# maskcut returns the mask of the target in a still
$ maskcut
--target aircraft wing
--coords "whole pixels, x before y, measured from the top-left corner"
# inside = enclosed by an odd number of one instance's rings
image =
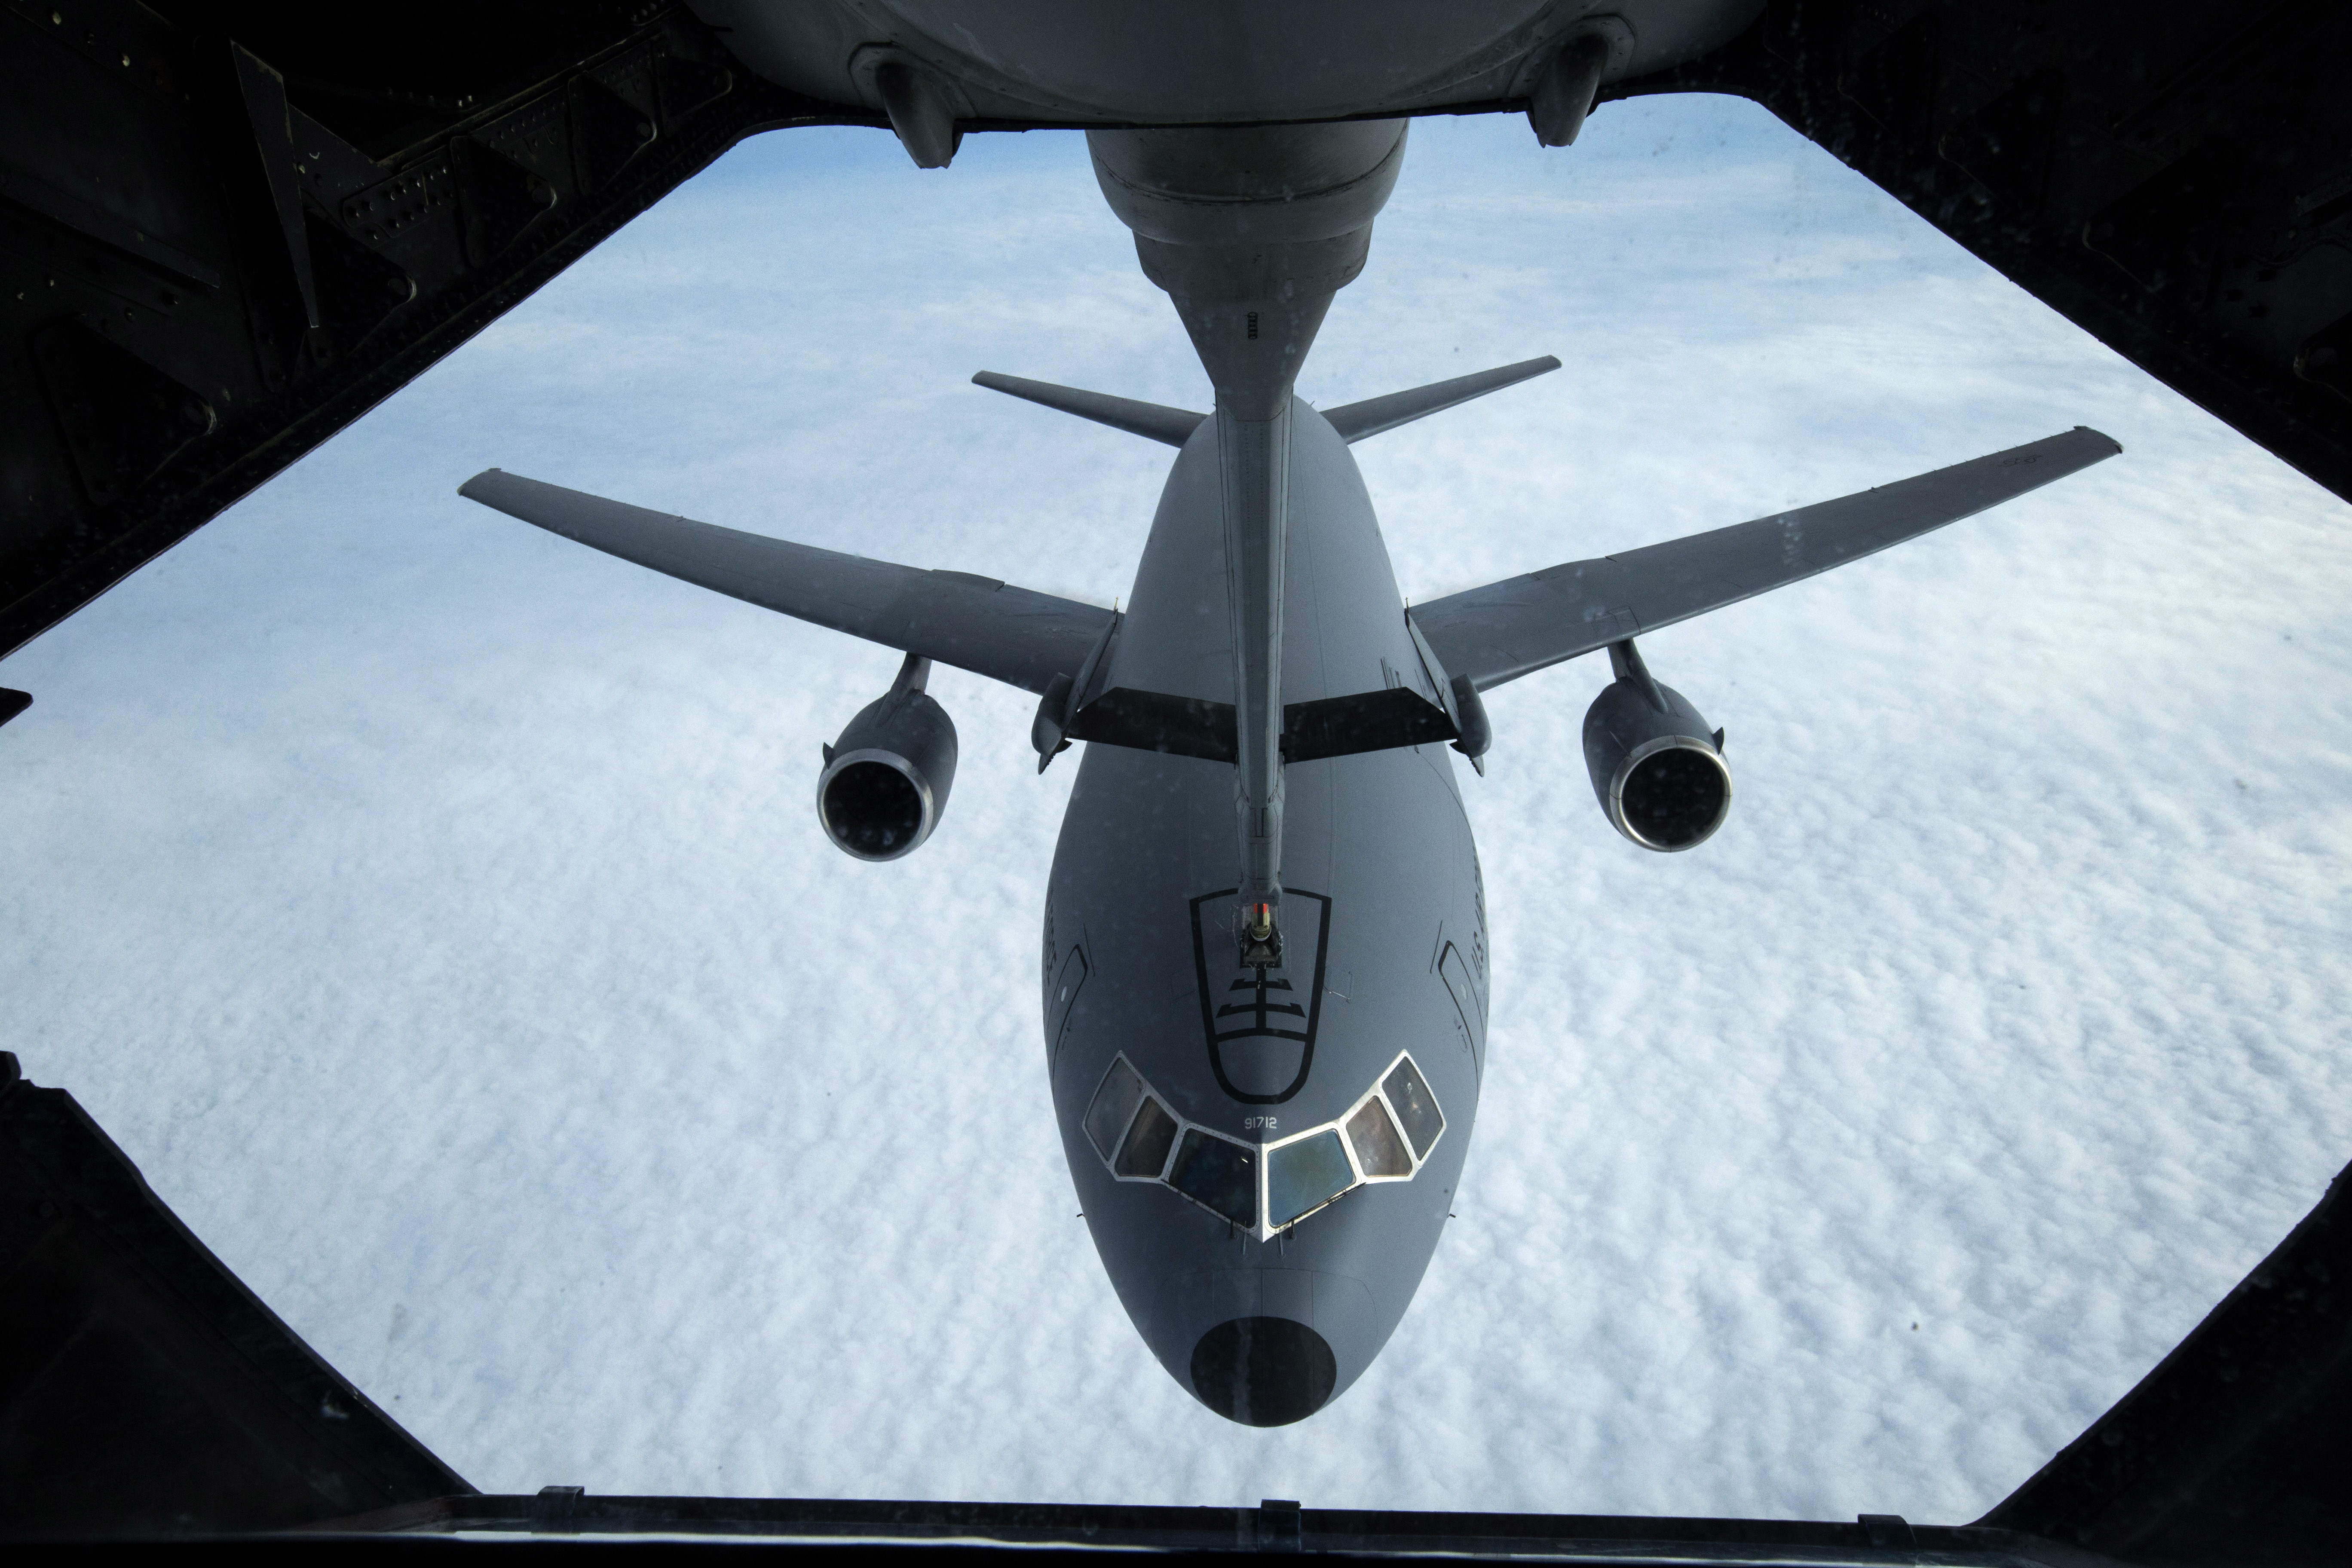
[[[2120,445],[2101,433],[2080,426],[2071,432],[1831,501],[1612,556],[1572,562],[1415,605],[1409,615],[1449,675],[1468,675],[1477,689],[1487,689],[1540,668],[1824,572],[2012,499],[2121,452]]]
[[[1057,675],[1076,675],[1110,622],[1113,611],[1010,585],[977,574],[908,567],[752,534],[621,503],[492,468],[460,486],[463,496],[610,554],[768,609],[1043,694]]]

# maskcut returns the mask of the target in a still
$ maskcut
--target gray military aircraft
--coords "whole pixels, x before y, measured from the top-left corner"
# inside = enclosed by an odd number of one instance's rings
[[[1486,1063],[1490,952],[1480,872],[1450,752],[1480,770],[1492,736],[1481,693],[1561,661],[1606,649],[1614,677],[1585,717],[1584,756],[1600,806],[1615,830],[1646,850],[1689,850],[1721,826],[1733,796],[1722,731],[1647,669],[1635,637],[1858,558],[2049,483],[2121,450],[2086,427],[1842,499],[1618,555],[1569,563],[1405,608],[1350,444],[1559,366],[1549,357],[1318,412],[1292,389],[1334,294],[1357,276],[1404,153],[1402,119],[1254,128],[1089,131],[1095,174],[1152,280],[1170,294],[1215,390],[1209,415],[983,373],[981,384],[1178,447],[1124,613],[955,572],[918,570],[708,525],[489,469],[460,493],[553,531],[687,581],[905,652],[898,679],[824,748],[815,807],[825,834],[854,857],[890,861],[919,847],[940,821],[957,765],[955,728],[925,686],[934,660],[1011,683],[1040,697],[1031,733],[1042,770],[1076,741],[1087,741],[1050,876],[1041,965],[1047,1068],[1072,1174],[1105,1268],[1135,1324],[1171,1375],[1220,1415],[1260,1426],[1299,1421],[1353,1384],[1397,1327],[1433,1253],[1469,1144]]]

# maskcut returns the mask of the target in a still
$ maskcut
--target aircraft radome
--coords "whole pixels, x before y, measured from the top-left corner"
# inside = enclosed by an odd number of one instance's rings
[[[1359,1378],[1398,1325],[1434,1251],[1472,1137],[1486,1061],[1490,950],[1480,874],[1453,754],[1478,768],[1492,739],[1481,693],[1566,659],[1605,650],[1615,676],[1585,716],[1584,757],[1600,806],[1616,830],[1647,850],[1692,850],[1722,825],[1733,797],[1722,731],[1647,668],[1635,637],[1877,551],[2063,477],[2121,449],[2086,427],[1843,499],[1610,557],[1570,563],[1405,608],[1350,444],[1559,366],[1546,358],[1318,412],[1292,389],[1334,293],[1356,277],[1407,148],[1402,119],[1236,129],[1089,131],[1095,174],[1152,281],[1170,294],[1215,390],[1208,415],[982,373],[981,384],[1179,448],[1122,613],[965,574],[885,563],[676,518],[489,469],[462,494],[624,559],[906,653],[899,679],[825,747],[815,798],[822,828],[850,855],[889,861],[920,847],[946,810],[958,757],[954,726],[924,687],[938,660],[1034,692],[1040,772],[1075,742],[1086,742],[1050,878],[1040,961],[1047,1070],[1073,1179],[1105,1268],[1136,1326],[1171,1375],[1219,1415],[1262,1426],[1309,1416]],[[1569,51],[1551,100],[1554,139],[1572,140],[1599,69]]]

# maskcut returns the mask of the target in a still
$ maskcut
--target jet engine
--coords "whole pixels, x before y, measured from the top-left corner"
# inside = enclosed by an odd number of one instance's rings
[[[825,764],[817,786],[817,811],[826,835],[844,851],[863,860],[887,861],[901,858],[926,841],[944,811],[957,765],[958,745],[953,723],[941,706],[924,690],[930,661],[909,657],[889,692],[860,711],[824,752]]]
[[[1714,834],[1727,816],[1732,795],[1732,780],[1721,753],[1723,731],[1709,731],[1706,721],[1684,695],[1652,679],[1629,640],[1611,647],[1617,679],[1594,700],[1583,721],[1583,747],[1593,788],[1611,824],[1633,843],[1653,851],[1670,852],[1691,848]]]

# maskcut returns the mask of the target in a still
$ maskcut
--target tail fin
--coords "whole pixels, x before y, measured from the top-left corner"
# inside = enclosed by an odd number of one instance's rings
[[[1322,411],[1323,416],[1350,444],[1494,391],[1559,368],[1562,363],[1555,356],[1546,356]]]
[[[1181,448],[1206,416],[1190,411],[984,371],[971,377],[974,384]]]

